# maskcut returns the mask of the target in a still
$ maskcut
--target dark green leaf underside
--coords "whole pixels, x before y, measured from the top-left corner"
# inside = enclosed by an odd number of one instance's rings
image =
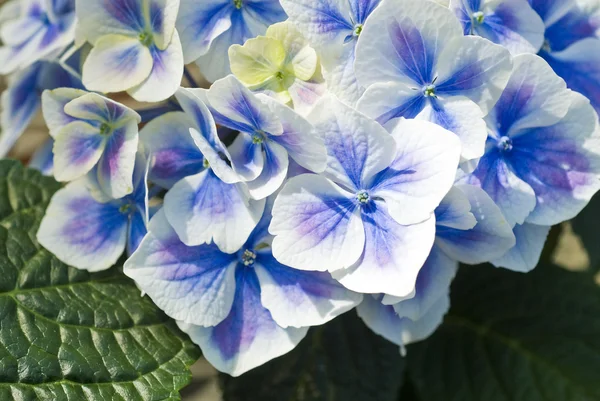
[[[0,400],[179,400],[179,390],[190,381],[189,365],[197,359],[199,351],[147,297],[141,298],[138,288],[115,267],[105,272],[91,274],[65,265],[36,243],[35,234],[50,197],[61,186],[53,180],[22,167],[17,161],[0,160]]]
[[[600,290],[586,274],[567,272],[551,266],[540,266],[533,272],[525,275],[485,266],[463,267],[452,287],[452,309],[441,327],[431,338],[408,348],[409,372],[423,401],[600,401]]]
[[[397,346],[371,332],[352,310],[323,326],[313,328],[299,346],[291,352],[237,378],[222,375],[222,384],[225,401],[396,401],[402,382],[404,367],[404,361],[401,357]]]

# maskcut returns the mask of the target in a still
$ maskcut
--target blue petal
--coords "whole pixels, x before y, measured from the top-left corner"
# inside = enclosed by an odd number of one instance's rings
[[[458,188],[453,187],[443,199],[440,204],[435,210],[436,225],[459,230],[468,230],[473,228],[478,223],[475,217],[471,212],[471,204],[465,193]]]
[[[566,49],[573,44],[585,38],[595,38],[599,35],[597,33],[600,26],[600,22],[597,17],[588,14],[584,8],[573,3],[568,12],[555,22],[548,26],[545,33],[546,39],[551,47],[552,51],[561,51]]]
[[[548,27],[555,23],[556,21],[564,16],[575,3],[571,0],[566,1],[564,0],[529,0],[529,3],[534,10],[538,13],[545,23],[546,26]]]
[[[230,312],[233,301],[236,284],[234,278],[237,262],[236,254],[223,254],[216,245],[205,245],[189,247],[182,243],[161,210],[153,218],[150,222],[147,235],[133,254],[124,265],[124,273],[135,280],[138,286],[151,297],[154,302],[171,317],[193,324],[204,325],[214,325],[222,322]]]
[[[516,225],[513,230],[516,240],[516,245],[512,248],[504,255],[491,261],[494,266],[506,268],[518,272],[528,272],[534,269],[539,261],[547,237],[551,227],[547,226],[540,226],[526,223],[522,225]]]
[[[364,24],[367,18],[371,13],[379,4],[382,0],[353,0],[349,2],[352,11],[353,19],[354,23]]]
[[[36,169],[44,175],[49,176],[53,175],[53,149],[54,141],[52,138],[48,138],[40,148],[38,148],[31,158],[28,167]]]
[[[128,227],[128,234],[127,247],[126,247],[128,256],[131,256],[139,246],[143,238],[147,234],[146,219],[145,215],[141,210],[136,210],[136,212],[131,215]]]
[[[259,282],[253,269],[239,268],[235,275],[236,285],[234,301],[230,313],[223,321],[214,327],[204,327],[179,323],[179,327],[189,335],[191,339],[201,347],[203,354],[214,367],[235,377],[270,360],[286,353],[293,349],[302,339],[306,335],[308,328],[281,328],[273,319],[270,313],[261,303],[261,291]]]

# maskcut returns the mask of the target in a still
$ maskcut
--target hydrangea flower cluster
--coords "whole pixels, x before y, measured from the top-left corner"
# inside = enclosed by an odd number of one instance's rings
[[[550,227],[576,216],[600,188],[600,74],[599,3],[588,0],[450,0],[98,0],[12,1],[2,8],[0,24],[2,71],[12,74],[2,98],[0,157],[7,153],[41,106],[51,137],[31,160],[33,165],[66,184],[53,198],[37,234],[38,241],[65,263],[90,271],[108,269],[126,252],[125,273],[190,336],[217,369],[237,376],[295,348],[311,326],[321,325],[354,308],[369,328],[401,347],[432,335],[450,307],[449,288],[460,264],[491,263],[498,267],[526,273],[536,266]],[[107,98],[107,94],[124,91],[137,101],[158,103],[135,111],[129,102]],[[194,61],[208,82],[199,86],[186,66]]]

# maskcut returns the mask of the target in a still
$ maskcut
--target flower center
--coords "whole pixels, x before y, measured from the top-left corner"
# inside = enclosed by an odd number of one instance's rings
[[[368,192],[364,190],[362,190],[356,193],[356,198],[358,202],[362,205],[366,205],[371,200],[370,196]]]
[[[119,212],[123,214],[128,214],[130,211],[132,207],[133,206],[129,203],[124,203],[126,204],[122,204],[119,208]]]
[[[484,22],[485,16],[482,11],[478,11],[472,14],[472,20],[474,25],[480,25]]]
[[[360,35],[362,32],[363,28],[363,24],[356,24],[353,31],[353,35],[356,37],[360,36]]]
[[[254,265],[257,256],[256,253],[248,249],[245,249],[241,256],[241,262],[246,266],[250,266]]]
[[[252,137],[252,143],[256,145],[262,144],[263,143],[265,139],[265,135],[264,131],[260,130],[255,132]]]
[[[237,9],[241,9],[242,5],[242,0],[233,0],[234,5],[236,8]]]
[[[275,75],[276,79],[280,80],[280,81],[284,79],[284,73],[280,71],[278,71]]]
[[[138,35],[139,42],[140,41],[144,46],[149,47],[153,42],[153,37],[151,33],[145,32],[143,32]]]
[[[513,148],[512,139],[506,136],[502,136],[498,141],[497,145],[498,149],[499,149],[504,152],[510,152]]]
[[[202,163],[204,168],[209,168],[210,166],[210,165],[209,161],[205,158],[204,158]]]
[[[101,136],[102,135],[106,135],[110,134],[112,130],[109,124],[106,123],[102,123],[99,128]]]
[[[423,93],[425,97],[436,97],[435,91],[436,89],[435,85],[431,84],[426,86],[423,88]]]
[[[550,53],[552,50],[550,43],[547,39],[543,41],[542,50],[547,53]]]

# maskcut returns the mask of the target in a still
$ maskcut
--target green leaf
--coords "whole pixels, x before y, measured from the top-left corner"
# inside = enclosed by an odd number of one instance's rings
[[[36,231],[50,197],[60,186],[56,181],[24,168],[16,161],[0,160],[0,400],[180,400],[178,391],[192,379],[189,367],[199,356],[199,351],[176,327],[172,321],[158,310],[147,297],[141,298],[138,288],[116,267],[102,273],[92,274],[65,265],[36,243]]]
[[[396,401],[402,383],[404,368],[404,360],[400,355],[398,347],[370,331],[357,316],[352,310],[323,326],[312,328],[307,336],[295,350],[237,378],[221,375],[224,401]]]
[[[595,285],[588,274],[568,272],[553,266],[540,266],[531,273],[521,274],[485,266],[465,267],[461,268],[452,288],[452,308],[444,323],[431,338],[408,348],[408,371],[423,401],[600,401],[600,288]]]

